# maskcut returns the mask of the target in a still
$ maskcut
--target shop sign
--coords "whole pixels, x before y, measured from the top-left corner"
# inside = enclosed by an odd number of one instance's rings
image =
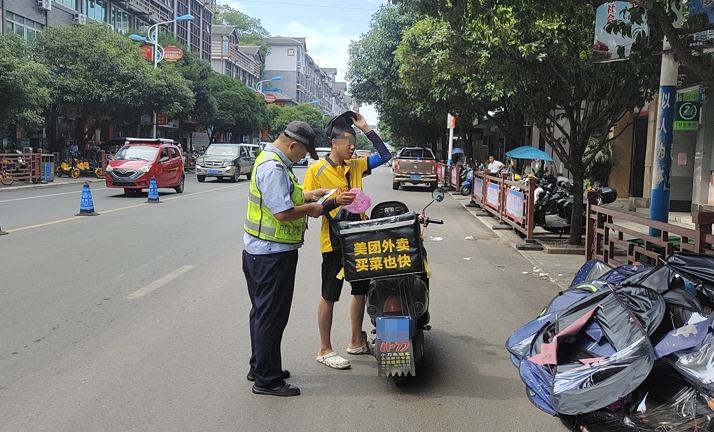
[[[261,139],[267,139],[269,138],[269,134],[268,127],[266,127],[262,129],[261,134]]]
[[[165,47],[163,51],[163,55],[164,55],[163,59],[168,62],[175,62],[182,58],[183,54],[182,50],[178,47],[173,45],[168,45],[170,46]]]
[[[681,131],[695,131],[699,129],[700,103],[699,98],[700,92],[699,89],[683,93],[677,94],[677,101],[675,107],[675,111],[674,130]]]

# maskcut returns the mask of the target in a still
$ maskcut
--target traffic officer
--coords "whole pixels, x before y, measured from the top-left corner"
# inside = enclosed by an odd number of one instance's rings
[[[283,381],[291,375],[281,367],[281,342],[283,333],[288,321],[293,295],[298,253],[297,249],[302,245],[306,226],[306,216],[319,217],[323,212],[323,205],[314,202],[330,191],[326,189],[317,189],[307,193],[292,172],[293,164],[304,158],[308,150],[313,158],[318,158],[314,146],[315,133],[307,123],[293,120],[272,144],[268,145],[258,156],[253,169],[249,191],[242,263],[252,307],[250,311],[250,333],[252,354],[247,379],[254,382],[252,393],[279,396],[293,396],[301,394],[299,388]]]

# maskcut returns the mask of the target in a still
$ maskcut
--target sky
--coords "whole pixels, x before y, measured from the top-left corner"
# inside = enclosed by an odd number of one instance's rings
[[[272,36],[295,37],[306,37],[307,53],[323,68],[337,68],[337,81],[343,81],[348,65],[348,50],[350,42],[359,40],[360,36],[369,32],[372,16],[386,1],[378,0],[249,0],[218,0],[218,4],[225,4],[253,18],[259,19],[262,25]],[[377,124],[378,116],[372,106],[362,106],[359,111],[371,125]]]

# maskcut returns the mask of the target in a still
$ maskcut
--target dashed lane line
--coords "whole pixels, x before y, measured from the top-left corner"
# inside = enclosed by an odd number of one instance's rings
[[[173,280],[185,273],[194,268],[195,266],[188,265],[184,265],[176,270],[162,277],[125,297],[125,299],[137,299],[142,297],[150,293]]]

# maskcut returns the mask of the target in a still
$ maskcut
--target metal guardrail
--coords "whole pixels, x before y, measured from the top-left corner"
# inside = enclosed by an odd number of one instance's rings
[[[534,209],[535,199],[534,195],[536,182],[536,178],[529,178],[526,183],[507,180],[508,174],[497,176],[492,175],[487,171],[473,173],[471,197],[474,203],[500,220],[525,235],[527,240],[533,240],[534,222]]]
[[[714,212],[700,211],[691,212],[695,228],[693,229],[658,221],[633,213],[620,211],[597,205],[597,191],[587,191],[586,196],[587,201],[586,212],[586,260],[597,259],[610,264],[617,265],[639,262],[655,264],[661,259],[665,259],[677,251],[685,251],[713,255],[714,235],[712,235],[712,226],[714,222]],[[660,231],[660,236],[649,235],[649,227]]]

